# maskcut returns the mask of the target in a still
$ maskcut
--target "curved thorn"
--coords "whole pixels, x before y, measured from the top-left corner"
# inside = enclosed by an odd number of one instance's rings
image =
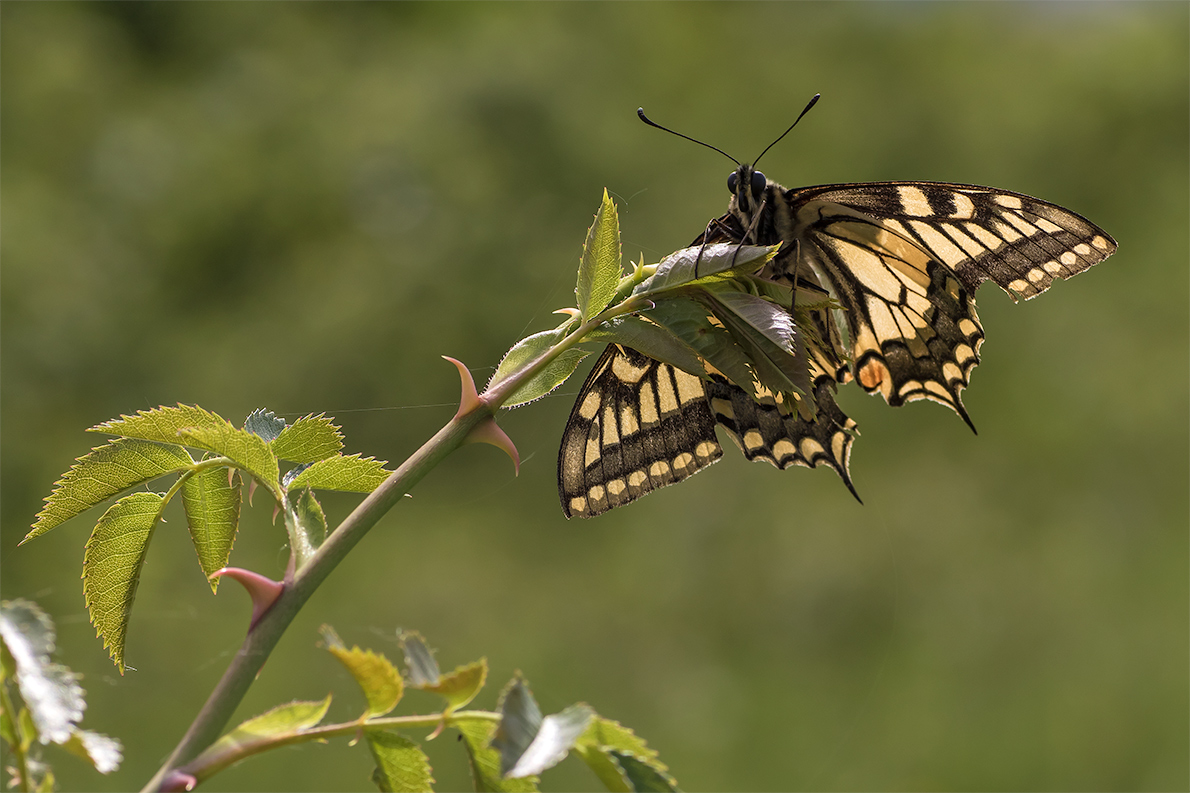
[[[226,576],[238,581],[247,591],[252,601],[253,609],[249,630],[251,631],[263,615],[276,601],[284,589],[284,585],[280,583],[254,572],[240,568],[225,567],[211,574],[208,578],[213,579]]]
[[[257,479],[252,478],[249,485],[249,505],[252,506],[253,497],[258,485]]]
[[[555,310],[551,313],[569,316],[573,318],[581,317],[581,313],[576,307],[569,307]]]
[[[497,447],[507,453],[514,463],[515,475],[519,476],[519,454],[514,444],[507,434],[497,425],[494,417],[489,417],[475,426],[467,436],[466,443],[486,443]]]
[[[466,366],[460,361],[448,356],[441,356],[446,360],[455,365],[459,372],[461,383],[461,391],[460,406],[456,414],[456,418],[472,411],[480,405],[478,395],[473,378]]]

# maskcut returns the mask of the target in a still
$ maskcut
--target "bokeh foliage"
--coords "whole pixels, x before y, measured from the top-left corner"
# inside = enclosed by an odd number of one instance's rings
[[[89,725],[125,741],[127,761],[111,778],[59,763],[63,789],[138,788],[180,736],[241,639],[248,606],[230,587],[215,598],[195,567],[180,512],[159,532],[143,577],[127,660],[140,671],[118,678],[86,619],[79,579],[85,519],[15,551],[55,478],[94,442],[84,427],[156,404],[199,403],[236,421],[265,404],[292,419],[314,411],[335,415],[361,452],[397,462],[453,414],[458,382],[440,353],[466,360],[481,380],[515,338],[557,323],[547,312],[572,301],[574,265],[603,186],[617,196],[626,257],[655,259],[686,244],[727,204],[725,159],[639,124],[634,109],[750,159],[781,131],[815,90],[825,98],[793,135],[765,156],[764,172],[788,185],[917,178],[988,184],[1035,195],[1083,213],[1117,237],[1121,250],[1105,264],[1023,306],[986,287],[979,299],[988,341],[965,401],[981,435],[936,405],[892,409],[848,386],[839,401],[862,428],[851,465],[863,507],[826,471],[776,471],[733,455],[695,479],[588,523],[565,523],[555,500],[554,458],[574,387],[501,418],[526,459],[518,480],[496,450],[472,446],[450,460],[377,527],[296,622],[240,710],[244,718],[291,698],[321,699],[346,674],[313,646],[320,622],[377,635],[371,646],[395,654],[397,625],[426,631],[450,657],[488,657],[499,680],[522,668],[548,711],[583,697],[642,732],[690,789],[1179,788],[1187,787],[1188,239],[1188,15],[1185,4],[242,4],[3,4],[0,8],[0,362],[3,597],[33,597],[58,623],[60,658],[86,677]],[[370,789],[367,758],[333,745],[260,758],[216,777],[205,789]],[[236,561],[267,574],[281,573],[283,530],[247,508]],[[427,744],[440,788],[464,787],[458,744]],[[356,501],[327,499],[332,521]],[[587,775],[550,781],[589,789]]]

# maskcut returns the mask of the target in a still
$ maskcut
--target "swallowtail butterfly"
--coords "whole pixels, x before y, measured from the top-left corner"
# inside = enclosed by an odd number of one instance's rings
[[[857,426],[834,403],[836,386],[854,379],[869,393],[880,393],[892,407],[925,398],[953,408],[975,430],[959,398],[978,362],[984,332],[976,314],[974,291],[988,279],[1015,298],[1029,299],[1045,291],[1058,278],[1070,278],[1104,260],[1118,247],[1110,235],[1075,212],[1019,193],[979,186],[934,182],[890,182],[839,184],[787,189],[739,161],[727,182],[732,195],[727,213],[712,221],[694,245],[716,242],[783,246],[762,275],[792,287],[795,295],[821,296],[816,309],[798,312],[816,410],[807,418],[776,395],[754,396],[718,373],[705,380],[616,343],[608,346],[581,389],[563,434],[558,463],[559,496],[566,516],[592,517],[688,477],[723,456],[714,428],[721,425],[749,460],[763,460],[783,469],[793,465],[832,468],[855,496],[847,465]]]

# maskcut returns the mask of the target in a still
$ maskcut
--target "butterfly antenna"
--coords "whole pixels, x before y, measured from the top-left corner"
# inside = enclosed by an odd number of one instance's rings
[[[647,117],[642,108],[638,108],[637,114],[642,121],[648,125],[665,131],[713,150],[727,157],[739,166],[741,163],[733,157],[722,150],[716,147],[665,127],[656,123]]]
[[[764,155],[770,149],[786,136],[809,111],[817,102],[820,98],[821,94],[815,94],[790,127],[768,146],[752,163],[753,168]]]

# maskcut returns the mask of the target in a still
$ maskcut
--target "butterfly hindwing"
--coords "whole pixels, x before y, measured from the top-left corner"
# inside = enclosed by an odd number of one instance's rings
[[[715,436],[715,420],[707,400],[703,380],[623,346],[614,344],[608,346],[582,387],[564,431],[558,462],[559,493],[565,516],[591,517],[630,502],[653,490],[683,480],[722,457],[722,449]]]

